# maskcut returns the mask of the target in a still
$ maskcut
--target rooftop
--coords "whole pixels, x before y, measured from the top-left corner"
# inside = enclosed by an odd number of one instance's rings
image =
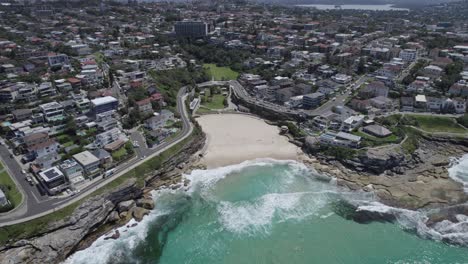
[[[104,96],[106,97],[102,97],[91,100],[92,104],[96,106],[105,104],[119,101],[117,99],[111,96]]]
[[[64,177],[63,173],[56,167],[52,167],[52,168],[46,170],[39,173],[39,175],[45,182],[49,182],[53,181],[62,177]]]
[[[94,163],[99,162],[99,159],[90,152],[88,151],[83,151],[83,152],[73,155],[73,158],[79,163],[83,166],[86,166]]]

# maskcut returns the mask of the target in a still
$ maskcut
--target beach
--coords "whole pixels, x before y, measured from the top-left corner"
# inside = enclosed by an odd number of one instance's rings
[[[268,124],[263,120],[254,116],[239,114],[217,114],[213,115],[205,115],[196,119],[207,136],[207,145],[203,151],[204,155],[200,162],[210,168],[215,168],[234,164],[238,164],[244,161],[260,158],[271,158],[281,160],[297,160],[301,152],[300,148],[288,142],[288,138],[279,134],[279,128]]]

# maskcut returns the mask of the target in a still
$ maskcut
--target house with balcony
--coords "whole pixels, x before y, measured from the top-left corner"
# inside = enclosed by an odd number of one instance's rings
[[[57,93],[56,89],[53,86],[51,82],[42,82],[37,89],[40,97],[47,97],[56,95]]]
[[[39,104],[39,108],[43,114],[46,121],[49,122],[61,121],[65,119],[64,112],[64,108],[60,103],[56,102],[52,102],[40,105]]]

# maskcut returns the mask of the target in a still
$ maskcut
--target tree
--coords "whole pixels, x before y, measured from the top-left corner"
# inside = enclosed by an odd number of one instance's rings
[[[357,73],[360,74],[364,74],[366,70],[365,67],[365,62],[363,58],[361,57],[359,60],[357,68]]]
[[[77,127],[76,125],[75,118],[72,116],[68,116],[66,120],[65,131],[67,134],[72,135],[76,135],[76,131]]]

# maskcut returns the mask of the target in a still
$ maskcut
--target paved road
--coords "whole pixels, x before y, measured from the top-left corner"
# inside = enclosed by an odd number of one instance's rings
[[[230,81],[230,84],[235,95],[250,103],[258,105],[276,112],[285,113],[293,115],[300,115],[304,114],[310,117],[320,115],[329,111],[336,106],[344,105],[350,94],[346,93],[337,95],[335,100],[329,100],[324,104],[317,108],[312,110],[296,110],[280,105],[264,101],[258,100],[249,95],[243,86],[237,81]],[[349,86],[356,88],[360,86],[370,78],[366,76],[362,76],[356,81]]]
[[[48,214],[65,207],[83,198],[117,178],[123,175],[130,170],[144,162],[148,159],[158,155],[162,152],[185,139],[192,133],[193,127],[189,119],[185,105],[186,94],[186,87],[182,87],[179,91],[177,98],[177,108],[181,116],[182,124],[182,131],[178,136],[161,144],[153,149],[148,149],[151,153],[138,152],[136,157],[116,167],[114,175],[107,178],[101,178],[96,182],[80,191],[80,193],[74,196],[63,198],[56,198],[45,196],[41,196],[35,187],[30,186],[24,179],[24,175],[21,174],[21,169],[19,165],[15,160],[10,158],[8,150],[2,145],[0,148],[0,155],[14,179],[19,185],[20,190],[24,193],[24,202],[18,208],[13,211],[0,215],[0,227],[11,225],[31,220]]]

